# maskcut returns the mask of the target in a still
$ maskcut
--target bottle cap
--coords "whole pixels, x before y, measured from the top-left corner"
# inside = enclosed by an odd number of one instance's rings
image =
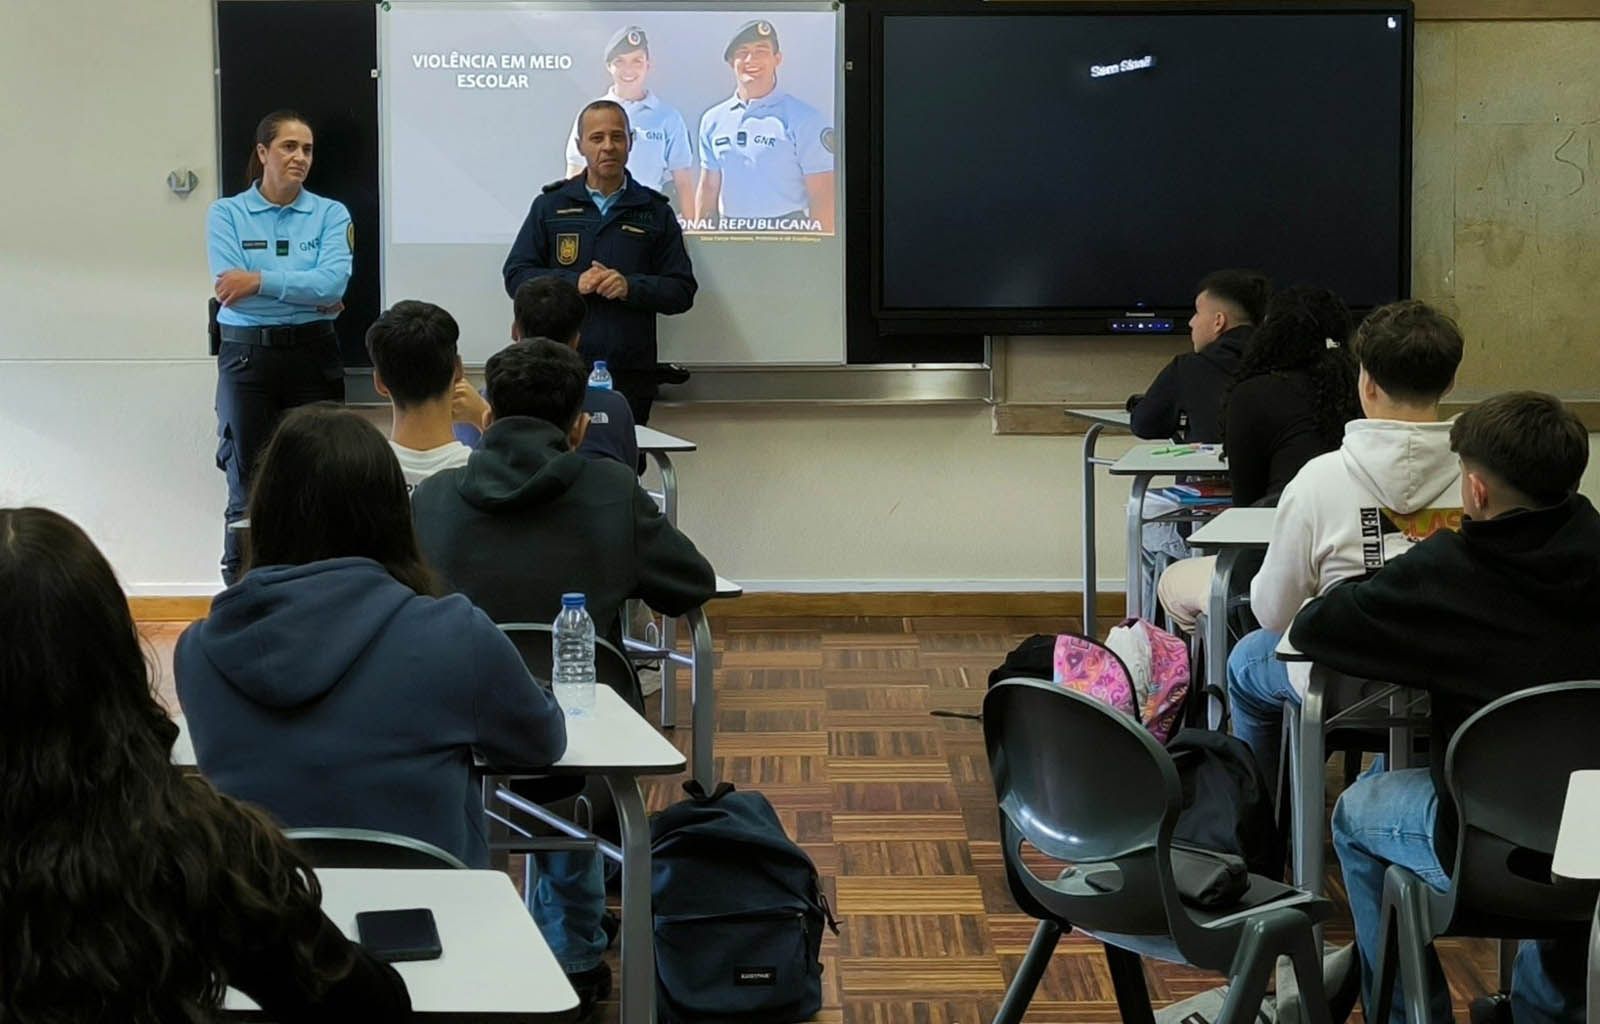
[[[563,608],[583,608],[585,605],[585,595],[582,593],[564,593],[561,599]]]

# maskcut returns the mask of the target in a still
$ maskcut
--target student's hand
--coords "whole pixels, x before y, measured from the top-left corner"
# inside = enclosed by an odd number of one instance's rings
[[[608,272],[607,268],[597,262],[593,262],[590,268],[586,270],[580,275],[577,286],[580,294],[586,295],[595,293],[600,282]]]
[[[229,269],[218,275],[215,284],[215,296],[224,306],[228,306],[241,299],[255,295],[260,291],[261,273],[236,269]]]
[[[487,403],[478,391],[465,378],[455,381],[452,393],[451,413],[453,422],[468,424],[480,430],[484,429],[489,407]]]
[[[621,300],[626,298],[629,289],[627,279],[621,272],[614,270],[607,270],[596,287],[596,292],[603,298],[610,300]]]

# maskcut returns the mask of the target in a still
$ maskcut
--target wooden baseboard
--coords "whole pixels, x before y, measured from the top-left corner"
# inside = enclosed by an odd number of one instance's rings
[[[1082,594],[1062,592],[928,592],[799,593],[767,592],[748,594],[738,599],[713,602],[709,607],[711,618],[892,617],[983,616],[1081,618]],[[187,622],[204,617],[210,610],[210,597],[133,597],[128,600],[136,622]],[[1121,617],[1125,606],[1122,593],[1097,594],[1097,613],[1100,618]]]

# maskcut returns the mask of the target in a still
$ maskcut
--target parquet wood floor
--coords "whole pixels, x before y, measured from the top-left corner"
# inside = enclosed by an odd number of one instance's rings
[[[789,832],[816,861],[841,924],[841,934],[824,941],[824,1024],[988,1024],[1024,953],[1034,925],[1012,905],[1004,882],[994,802],[979,725],[928,715],[934,709],[974,711],[980,704],[988,673],[1023,636],[1057,629],[1054,619],[948,618],[724,619],[717,624],[717,762],[720,778],[767,793]],[[1026,1020],[1031,1024],[1114,1024],[1118,1019],[1107,968],[1097,943],[1071,936],[1060,945]],[[1466,1002],[1496,986],[1496,947],[1486,942],[1448,940],[1440,946],[1459,1016]],[[1145,971],[1157,1006],[1220,984],[1218,975],[1151,962]],[[179,627],[147,627],[170,696],[170,649]],[[680,799],[681,777],[653,780],[645,794],[652,810]],[[1327,930],[1330,942],[1348,942],[1351,934],[1343,912]],[[1330,851],[1330,892],[1344,899],[1336,863]],[[688,720],[687,672],[680,673],[680,716]],[[690,732],[680,727],[673,739],[687,750]],[[600,1019],[617,1021],[615,1004]],[[1330,801],[1340,784],[1330,773]]]

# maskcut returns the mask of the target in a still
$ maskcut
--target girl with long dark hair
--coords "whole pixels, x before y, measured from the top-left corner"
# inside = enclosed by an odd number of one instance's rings
[[[315,404],[288,412],[263,454],[251,498],[245,575],[213,601],[210,615],[185,631],[175,651],[174,672],[200,769],[224,792],[262,806],[290,827],[357,827],[398,833],[431,842],[476,868],[488,865],[482,801],[472,775],[475,749],[500,764],[535,767],[551,764],[565,752],[565,721],[553,698],[534,681],[511,642],[464,596],[436,597],[436,585],[418,550],[404,477],[386,438],[357,412]]]
[[[350,943],[321,912],[318,880],[268,819],[173,766],[170,753],[179,731],[158,702],[125,597],[103,555],[75,524],[48,509],[0,509],[0,849],[0,1020],[19,1024],[118,1021],[133,1024],[197,1024],[214,1020],[229,985],[250,995],[273,1019],[287,1021],[400,1020],[410,1004],[400,976]]]

